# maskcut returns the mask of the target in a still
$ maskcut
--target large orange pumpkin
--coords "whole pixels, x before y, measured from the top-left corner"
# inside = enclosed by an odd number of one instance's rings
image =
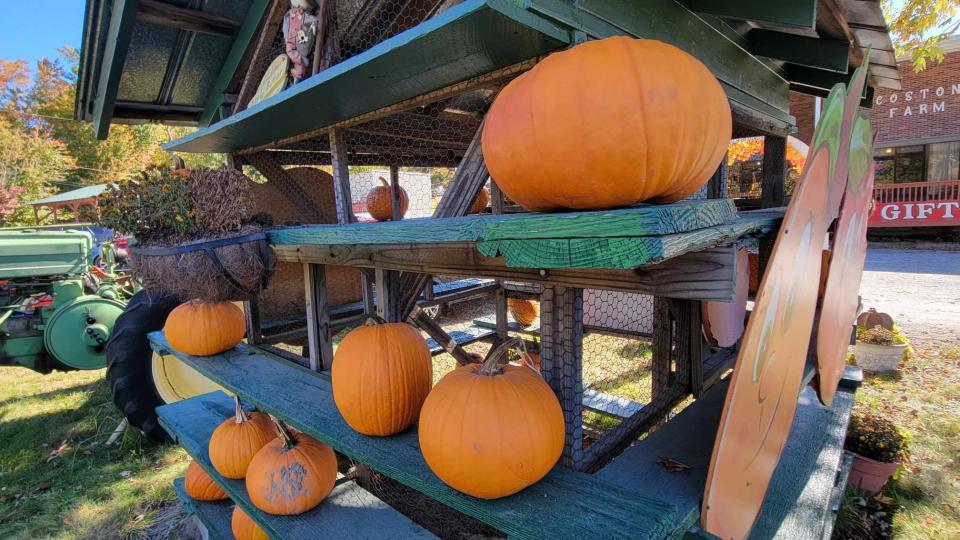
[[[618,36],[585,43],[551,55],[504,87],[487,114],[482,135],[482,152],[491,175],[503,192],[520,205],[535,212],[568,209],[602,209],[630,205],[640,201],[674,202],[695,193],[717,169],[727,149],[732,129],[731,113],[722,86],[700,61],[677,47],[662,42]]]
[[[469,364],[455,369],[438,382],[423,405],[418,427],[420,447],[427,464],[439,478],[454,489],[479,498],[492,499],[511,495],[538,481],[546,475],[559,459],[564,445],[564,422],[562,410],[554,393],[537,372],[527,366],[497,365],[507,348],[514,345],[517,340],[509,340],[487,358],[483,364]]]
[[[208,356],[220,353],[234,347],[243,339],[245,332],[245,317],[243,311],[231,302],[206,303],[197,301],[191,301],[182,304],[171,311],[167,318],[163,329],[166,339],[176,351],[193,356]]]
[[[202,501],[215,501],[227,499],[227,495],[220,487],[195,461],[191,461],[185,474],[184,481],[185,492],[194,499]]]
[[[539,315],[539,305],[533,301],[528,299],[523,299],[509,298],[507,299],[509,313],[515,321],[523,327],[527,327],[533,324],[533,323]]]
[[[490,194],[488,188],[484,187],[480,191],[469,209],[467,214],[477,214],[482,212],[488,205],[490,198]]]
[[[231,520],[231,527],[235,540],[270,540],[269,536],[238,506],[234,508]]]
[[[211,462],[218,473],[227,478],[236,479],[244,478],[249,464],[256,452],[276,437],[271,419],[262,412],[244,412],[239,398],[235,396],[235,415],[220,424],[213,432],[208,444],[208,451]]]
[[[405,323],[387,323],[372,317],[363,325],[350,332],[342,341],[335,354],[331,375],[333,395],[337,408],[350,427],[363,434],[375,436],[388,436],[404,430],[416,422],[423,402],[430,390],[432,379],[432,363],[430,351],[419,331]]]
[[[276,422],[281,435],[260,450],[249,464],[245,481],[248,495],[255,506],[267,513],[277,515],[294,515],[302,513],[315,507],[331,492],[337,477],[337,459],[331,448],[302,433],[293,434],[282,422]]]
[[[386,221],[392,219],[392,207],[391,186],[384,177],[379,177],[381,185],[376,186],[369,191],[366,197],[367,210],[374,219],[378,221]],[[398,186],[399,194],[399,209],[400,217],[404,216],[409,206],[409,198],[406,192],[403,188]]]

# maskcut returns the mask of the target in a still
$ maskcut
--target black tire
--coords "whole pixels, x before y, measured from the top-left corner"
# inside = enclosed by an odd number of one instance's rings
[[[129,422],[155,440],[163,442],[171,441],[170,437],[158,422],[155,408],[164,403],[156,389],[152,374],[152,351],[146,334],[162,329],[167,316],[180,302],[175,298],[142,291],[131,297],[124,311],[117,319],[106,348],[107,358],[107,379],[110,385],[114,403],[125,416]]]

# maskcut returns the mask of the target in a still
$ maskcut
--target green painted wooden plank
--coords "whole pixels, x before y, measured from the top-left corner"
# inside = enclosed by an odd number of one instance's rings
[[[467,0],[442,13],[308,79],[253,107],[166,145],[167,150],[194,152],[231,152],[263,145],[324,127],[540,55],[564,46],[570,39],[568,32],[551,23],[504,0]]]
[[[751,52],[757,55],[764,56],[786,61],[795,64],[847,74],[849,67],[849,57],[850,43],[842,40],[827,39],[757,28],[749,31],[746,36]]]
[[[231,500],[217,501],[196,501],[186,493],[183,478],[176,478],[174,482],[174,490],[187,513],[196,516],[206,528],[209,540],[233,540],[234,536],[231,529],[231,518],[234,505]]]
[[[689,0],[690,9],[696,12],[707,13],[726,18],[763,23],[778,26],[814,30],[816,23],[816,12],[817,0],[795,0],[781,1],[759,0],[739,0],[734,2],[729,0]]]
[[[747,212],[728,223],[687,232],[659,236],[612,238],[535,239],[529,240],[508,239],[478,242],[476,247],[479,252],[488,257],[503,256],[508,267],[521,268],[535,268],[630,269],[652,264],[690,252],[700,251],[739,239],[743,236],[768,232],[777,226],[783,214],[770,212]]]
[[[616,210],[543,214],[475,215],[455,218],[420,218],[378,223],[355,223],[347,225],[314,225],[274,229],[267,233],[272,244],[304,244],[327,245],[467,242],[487,240],[552,238],[588,238],[654,236],[690,231],[732,222],[736,215],[735,205],[729,200],[688,201],[666,205],[647,205]]]
[[[272,0],[253,0],[241,25],[237,31],[230,49],[224,61],[217,78],[208,94],[206,103],[198,121],[199,125],[205,127],[209,125],[223,101],[224,93],[229,83],[234,76],[247,49],[254,38],[261,22]]]
[[[574,538],[580,540],[594,538],[663,538],[669,536],[685,516],[672,502],[659,498],[657,485],[635,486],[633,491],[559,465],[540,482],[512,496],[496,500],[481,500],[459,493],[445,485],[430,471],[420,452],[416,432],[412,429],[393,437],[369,437],[358,434],[348,427],[334,404],[329,380],[258,349],[242,345],[220,355],[202,358],[173,353],[207,377],[242,396],[245,401],[275,415],[346,455],[457,510],[474,517],[516,538]],[[149,334],[153,347],[162,350],[171,350],[160,331]],[[178,404],[165,406],[168,412]],[[168,415],[161,406],[162,419]]]
[[[110,17],[110,24],[105,42],[105,46],[99,72],[97,76],[98,84],[95,97],[93,117],[94,132],[97,139],[105,139],[109,131],[109,127],[116,101],[117,93],[129,45],[131,40],[138,7],[138,0],[115,0],[112,6]]]
[[[391,538],[435,538],[431,534],[353,482],[340,479],[332,492],[318,507],[297,516],[276,516],[267,514],[254,507],[247,494],[244,480],[227,479],[219,475],[210,463],[207,448],[210,435],[221,422],[233,415],[233,399],[219,391],[156,408],[161,423],[168,432],[250,517],[274,539],[339,538],[348,530],[351,538],[366,539],[383,538],[383,531],[391,531]]]
[[[728,90],[735,89],[773,107],[778,112],[778,120],[785,120],[789,108],[787,83],[779,73],[692,12],[681,3],[673,0],[647,0],[640,2],[629,0],[579,0],[576,4],[562,0],[528,0],[528,9],[587,33],[591,37],[600,38],[616,35],[629,35],[640,38],[658,39],[678,46],[701,60],[724,85],[730,99],[736,100],[738,95]]]

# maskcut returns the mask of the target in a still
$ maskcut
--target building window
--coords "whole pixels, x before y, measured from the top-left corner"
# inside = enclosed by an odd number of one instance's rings
[[[879,184],[886,183],[901,183],[922,182],[927,180],[938,179],[940,174],[948,175],[954,174],[950,179],[957,179],[957,165],[960,160],[958,154],[960,150],[960,142],[925,145],[880,148],[875,155],[875,182]]]
[[[960,178],[960,141],[952,142],[928,144],[927,155],[927,181],[934,181],[955,180]]]

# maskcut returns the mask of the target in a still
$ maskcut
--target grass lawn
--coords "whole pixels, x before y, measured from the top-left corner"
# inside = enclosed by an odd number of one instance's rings
[[[157,445],[131,427],[117,444],[106,448],[105,443],[122,418],[111,400],[103,370],[42,375],[17,367],[0,367],[0,532],[0,538],[192,538],[195,533],[186,525],[172,489],[171,480],[183,474],[187,463],[186,454],[175,445]]]
[[[864,501],[848,496],[847,504],[838,521],[835,538],[867,539],[880,538],[877,530],[863,526],[863,504],[874,511],[893,512],[892,534],[896,538],[911,539],[960,539],[960,341],[944,342],[914,342],[915,352],[899,371],[888,375],[868,375],[856,398],[856,408],[883,414],[912,433],[911,459],[899,479],[890,483],[875,501]]]

